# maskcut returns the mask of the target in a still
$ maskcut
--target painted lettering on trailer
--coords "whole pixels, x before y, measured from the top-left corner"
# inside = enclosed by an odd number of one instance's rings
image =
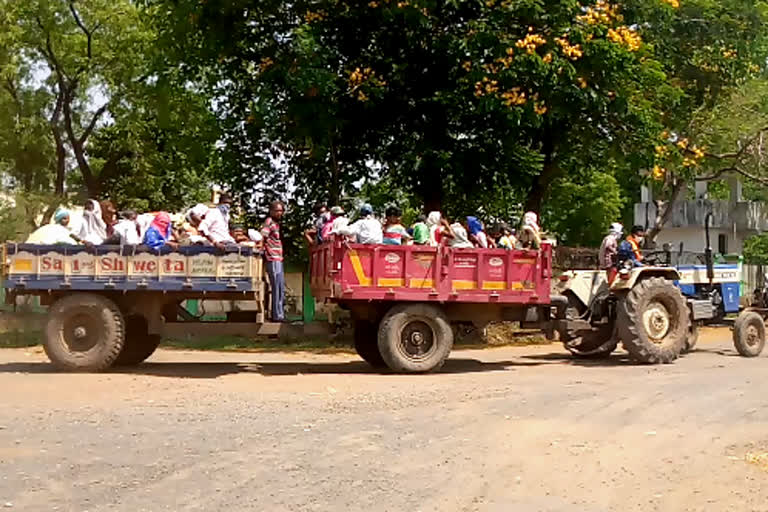
[[[164,273],[171,274],[184,274],[186,270],[185,260],[173,259],[168,258],[163,260],[162,269]]]
[[[131,263],[132,269],[132,273],[141,274],[152,274],[157,272],[158,267],[156,261],[152,260],[133,260]]]
[[[63,258],[56,256],[46,255],[41,257],[40,262],[40,270],[41,274],[60,274],[64,272],[64,262]]]
[[[111,256],[107,256],[100,258],[99,263],[101,272],[107,274],[121,274],[126,272],[125,262],[123,258]]]
[[[93,275],[95,268],[95,260],[93,256],[85,254],[75,256],[68,260],[68,263],[70,267],[70,273],[74,275]]]

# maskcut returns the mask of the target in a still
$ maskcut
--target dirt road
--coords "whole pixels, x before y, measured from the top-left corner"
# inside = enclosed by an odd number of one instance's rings
[[[232,510],[297,511],[311,510],[420,511],[768,511],[768,467],[759,456],[768,452],[768,356],[748,360],[735,355],[727,329],[707,332],[699,350],[670,366],[632,366],[619,354],[601,364],[573,361],[557,345],[455,352],[442,374],[418,376],[376,374],[353,356],[208,353],[161,351],[133,373],[82,375],[52,373],[38,349],[0,351],[0,509],[81,511]]]

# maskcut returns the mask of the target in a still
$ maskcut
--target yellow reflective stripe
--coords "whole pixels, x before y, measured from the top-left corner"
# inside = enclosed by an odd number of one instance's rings
[[[352,248],[349,252],[349,256],[356,276],[358,280],[358,283],[362,286],[371,286],[371,279],[365,275],[360,259],[359,255],[357,251]]]
[[[482,290],[505,290],[507,287],[505,281],[483,281],[482,286]]]
[[[18,259],[14,258],[12,261],[11,272],[28,273],[33,272],[33,260],[29,259]]]
[[[473,290],[477,288],[477,282],[470,280],[452,280],[452,286],[454,290]]]
[[[383,287],[400,287],[404,286],[405,280],[401,278],[379,278],[376,286]]]
[[[409,283],[409,287],[414,288],[434,288],[434,281],[431,279],[426,279],[412,278]]]

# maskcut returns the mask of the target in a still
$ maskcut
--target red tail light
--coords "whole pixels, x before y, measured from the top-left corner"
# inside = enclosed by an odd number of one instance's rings
[[[559,280],[562,282],[567,282],[569,280],[569,276],[564,274],[559,276]]]

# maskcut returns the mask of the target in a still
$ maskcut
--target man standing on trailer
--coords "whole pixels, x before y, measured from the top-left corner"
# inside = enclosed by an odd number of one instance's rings
[[[271,300],[272,322],[284,322],[284,314],[285,282],[283,264],[283,249],[280,231],[280,224],[285,210],[283,202],[275,201],[270,206],[269,214],[261,230],[264,241],[264,245],[267,273],[271,289]]]
[[[600,268],[606,272],[609,285],[613,282],[618,272],[618,246],[623,230],[623,226],[619,223],[611,223],[609,234],[603,239],[599,253],[599,258]]]

